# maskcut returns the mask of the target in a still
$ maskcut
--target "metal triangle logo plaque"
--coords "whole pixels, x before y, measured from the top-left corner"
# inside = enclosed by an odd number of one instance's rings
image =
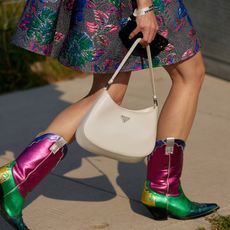
[[[130,121],[130,117],[129,117],[122,115],[121,114],[121,118],[124,123],[128,121],[129,119]]]

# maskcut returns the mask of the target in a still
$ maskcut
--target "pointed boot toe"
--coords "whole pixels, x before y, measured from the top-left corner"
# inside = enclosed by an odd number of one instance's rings
[[[29,229],[25,224],[22,218],[21,216],[21,218],[14,220],[15,226],[17,230],[29,230]]]
[[[171,137],[164,140],[157,140],[154,151],[150,154],[148,158],[147,175],[147,179],[145,183],[144,188],[142,195],[141,201],[148,209],[152,215],[155,220],[165,220],[169,217],[182,220],[191,219],[200,217],[208,215],[217,210],[220,207],[214,203],[198,203],[190,201],[185,195],[182,188],[180,180],[181,175],[182,171],[183,161],[183,153],[185,146],[185,141]]]
[[[219,206],[217,204],[213,203],[200,203],[192,202],[192,207],[190,211],[190,214],[184,219],[189,219],[196,218],[208,215],[218,210],[219,208]]]

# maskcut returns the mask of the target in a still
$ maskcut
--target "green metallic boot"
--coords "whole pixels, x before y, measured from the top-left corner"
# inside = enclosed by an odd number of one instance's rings
[[[16,162],[14,160],[12,163],[4,166],[0,168],[0,198],[1,196],[0,205],[0,212],[2,217],[15,228],[21,230],[26,230],[28,229],[25,225],[22,218],[22,209],[24,204],[24,200],[16,186],[12,173],[12,169]]]
[[[22,216],[22,211],[26,195],[30,191],[58,164],[65,155],[67,151],[66,141],[61,137],[55,134],[49,134],[45,134],[35,138],[32,142],[19,156],[16,160],[4,166],[0,167],[0,214],[5,220],[9,224],[17,230],[28,230],[29,228],[24,224]]]
[[[219,208],[217,204],[202,204],[190,201],[184,194],[180,183],[180,179],[182,170],[183,160],[183,150],[185,146],[184,141],[177,139],[172,138],[168,138],[164,141],[158,140],[155,147],[153,152],[148,158],[148,168],[147,177],[142,195],[141,201],[148,209],[156,220],[166,220],[169,216],[178,219],[190,219],[199,217],[207,215],[213,212]]]

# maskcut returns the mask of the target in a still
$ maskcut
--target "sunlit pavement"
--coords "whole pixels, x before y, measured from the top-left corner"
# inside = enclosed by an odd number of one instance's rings
[[[80,148],[75,142],[69,148],[69,153],[62,162],[28,197],[24,212],[24,219],[31,230],[81,230],[104,229],[125,230],[129,229],[136,230],[194,230],[200,226],[209,226],[204,218],[186,221],[171,219],[159,222],[152,220],[150,214],[139,202],[146,171],[146,164],[142,162],[135,164],[126,164],[92,154]],[[230,214],[230,185],[229,181],[230,171],[229,163],[230,159],[230,86],[228,82],[207,76],[201,93],[197,116],[185,151],[182,183],[186,194],[192,200],[200,202],[217,202],[220,206],[219,214]],[[86,76],[67,81],[63,81],[55,84],[30,90],[17,92],[0,96],[0,161],[1,165],[15,158],[19,153],[31,140],[38,132],[45,128],[55,115],[67,106],[83,97],[89,90],[92,80],[92,76]],[[147,107],[152,104],[150,81],[147,70],[134,73],[132,77],[124,102],[122,106],[135,109]],[[157,81],[156,81],[159,103],[161,107],[171,84],[169,78],[164,70],[160,68],[155,70]],[[8,230],[5,224],[1,219],[0,229]]]

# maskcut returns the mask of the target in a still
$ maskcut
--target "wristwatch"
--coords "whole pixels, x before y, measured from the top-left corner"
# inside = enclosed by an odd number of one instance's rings
[[[154,7],[152,4],[151,6],[139,9],[135,9],[133,13],[133,14],[135,17],[140,16],[142,16],[152,11],[153,11]]]

